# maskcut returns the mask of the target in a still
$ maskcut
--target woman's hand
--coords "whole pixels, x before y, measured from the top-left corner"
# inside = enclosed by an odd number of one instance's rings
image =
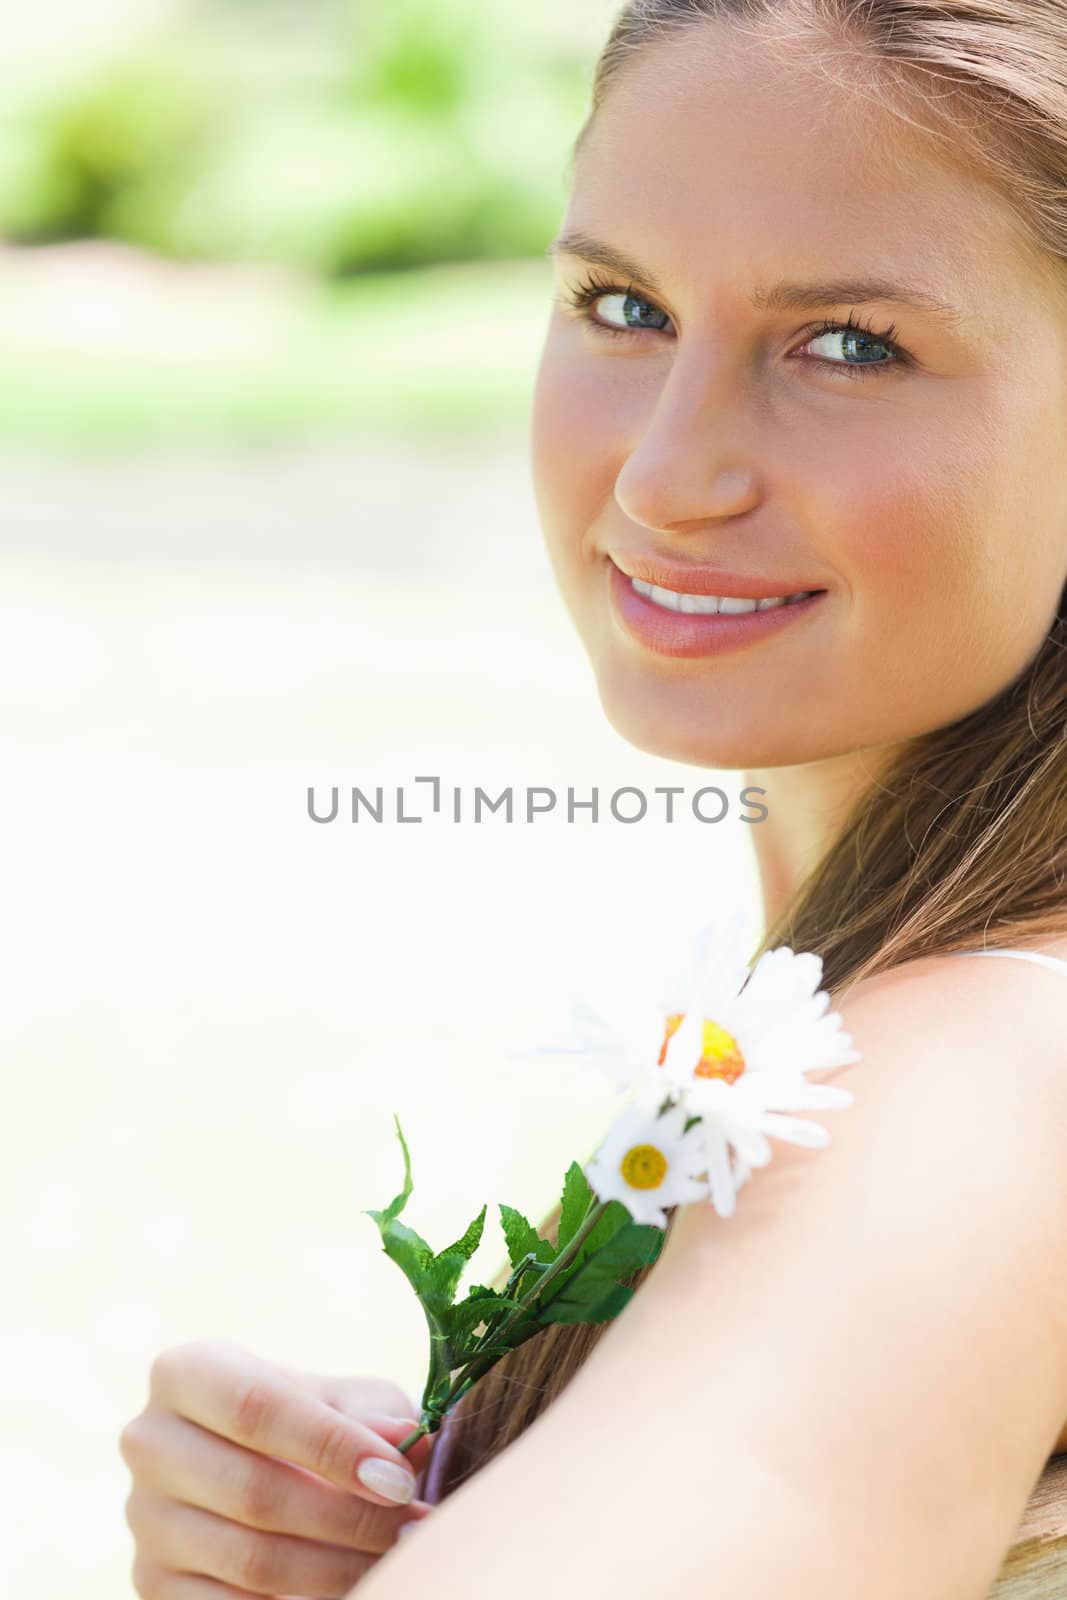
[[[122,1431],[119,1448],[134,1481],[124,1509],[137,1546],[132,1579],[141,1600],[242,1600],[248,1596],[342,1598],[396,1541],[401,1527],[428,1514],[432,1507],[416,1498],[400,1504],[359,1481],[356,1467],[367,1460],[389,1464],[412,1492],[432,1453],[434,1436],[422,1437],[406,1456],[395,1448],[415,1427],[419,1411],[396,1384],[384,1379],[330,1379],[266,1361],[229,1341],[194,1341],[164,1350],[151,1365],[149,1403]]]

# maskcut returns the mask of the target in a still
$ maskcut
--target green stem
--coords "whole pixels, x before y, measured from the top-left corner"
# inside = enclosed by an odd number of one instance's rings
[[[601,1219],[611,1202],[598,1202],[594,1198],[586,1215],[575,1234],[558,1256],[535,1281],[530,1290],[517,1305],[516,1312],[511,1313],[499,1332],[507,1327],[517,1314],[518,1309],[527,1307],[541,1297],[546,1286],[574,1259],[582,1245]]]
[[[595,1201],[595,1196],[582,1222],[572,1238],[556,1258],[536,1280],[499,1325],[489,1328],[482,1337],[482,1343],[491,1336],[496,1342],[522,1313],[530,1308],[542,1295],[547,1285],[572,1261],[611,1203]],[[475,1353],[456,1374],[439,1412],[438,1421],[475,1382],[479,1380],[502,1356],[496,1353],[487,1359]],[[424,1414],[417,1429],[396,1447],[404,1454],[424,1435],[432,1431],[428,1425],[433,1420]]]

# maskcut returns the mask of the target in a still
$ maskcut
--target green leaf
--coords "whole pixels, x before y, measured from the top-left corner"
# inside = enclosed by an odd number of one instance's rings
[[[370,1211],[366,1213],[374,1217],[376,1221],[392,1220],[402,1211],[413,1188],[411,1177],[410,1157],[408,1147],[398,1117],[394,1111],[394,1121],[403,1152],[405,1173],[404,1184],[401,1191],[383,1212]]]
[[[397,1220],[412,1191],[410,1155],[399,1121],[394,1112],[394,1118],[404,1157],[405,1175],[402,1190],[384,1210],[365,1210],[379,1226],[385,1252],[401,1267],[420,1300],[430,1331],[430,1361],[423,1399],[424,1408],[429,1394],[437,1391],[442,1381],[448,1378],[455,1364],[447,1323],[458,1279],[468,1258],[459,1247],[436,1256],[423,1237]],[[464,1245],[484,1218],[484,1214],[467,1231],[459,1246]]]
[[[394,1112],[394,1120],[404,1156],[404,1183],[401,1190],[384,1210],[365,1209],[364,1213],[372,1217],[379,1226],[385,1252],[400,1266],[418,1294],[426,1281],[427,1271],[434,1258],[434,1252],[428,1243],[414,1230],[396,1220],[406,1203],[412,1191],[410,1155],[398,1118]]]
[[[612,1200],[608,1205],[602,1216],[578,1249],[574,1264],[579,1265],[593,1253],[601,1249],[616,1235],[623,1230],[635,1225],[627,1207],[620,1200]],[[566,1279],[570,1274],[566,1269],[562,1276]],[[662,1233],[661,1229],[656,1229],[656,1233]]]
[[[432,1249],[418,1233],[399,1222],[391,1221],[380,1225],[385,1253],[401,1267],[415,1291],[421,1294],[434,1258]]]
[[[433,1295],[435,1305],[451,1305],[463,1271],[481,1241],[488,1206],[484,1204],[481,1212],[472,1222],[460,1240],[439,1253],[434,1259],[430,1271]]]
[[[558,1252],[549,1240],[542,1238],[521,1212],[502,1203],[498,1203],[504,1235],[512,1268],[516,1268],[529,1252],[534,1252],[537,1260],[549,1264],[554,1261]]]
[[[482,1321],[489,1322],[496,1313],[508,1314],[515,1309],[516,1303],[512,1298],[489,1292],[477,1297],[473,1296],[453,1307],[449,1321],[449,1328],[454,1343],[458,1344],[462,1338],[471,1336]]]
[[[440,1414],[448,1397],[452,1384],[452,1374],[440,1374],[432,1384],[428,1381],[424,1389],[421,1402],[423,1412],[429,1415]]]
[[[656,1261],[663,1244],[664,1230],[653,1225],[635,1223],[631,1220],[592,1254],[582,1256],[574,1272],[561,1274],[562,1287],[557,1290],[555,1282],[549,1288],[547,1301],[537,1307],[539,1320],[545,1323],[573,1323],[606,1321],[617,1315],[629,1300],[633,1291],[619,1280]]]
[[[574,1160],[566,1173],[561,1202],[561,1214],[557,1238],[560,1252],[574,1236],[589,1210],[590,1202],[595,1200],[595,1196],[580,1164]]]
[[[466,1299],[461,1304],[468,1304],[480,1299],[497,1298],[501,1292],[497,1289],[478,1284],[470,1287]]]
[[[483,1205],[481,1212],[471,1223],[462,1237],[443,1251],[439,1253],[439,1257],[459,1251],[467,1261],[471,1258],[481,1242],[487,1210],[487,1205]]]
[[[476,1359],[489,1358],[490,1362],[494,1362],[518,1347],[532,1336],[543,1331],[545,1324],[539,1317],[536,1310],[524,1309],[508,1326],[506,1332],[493,1335],[478,1352]],[[516,1302],[511,1302],[512,1310]]]
[[[554,1323],[599,1323],[612,1320],[622,1310],[632,1297],[634,1291],[626,1285],[615,1285],[602,1297],[588,1303],[565,1300],[551,1303],[545,1310],[542,1320],[545,1324]],[[558,1306],[558,1310],[553,1314],[553,1306]]]
[[[455,1296],[455,1288],[466,1262],[466,1258],[458,1253],[452,1255],[444,1254],[437,1257],[430,1263],[426,1272],[421,1293],[424,1304],[440,1315],[451,1306]]]

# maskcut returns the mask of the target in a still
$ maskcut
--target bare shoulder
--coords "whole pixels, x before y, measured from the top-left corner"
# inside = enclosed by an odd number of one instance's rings
[[[861,1029],[865,1044],[856,1039],[856,1049],[894,1058],[897,1074],[908,1074],[895,1045],[903,1029],[924,1062],[929,1051],[937,1051],[937,1071],[948,1083],[955,1073],[969,1077],[978,1060],[1006,1059],[1026,1068],[1017,1082],[1022,1090],[1045,1085],[1053,1097],[1067,1086],[1067,935],[1016,947],[1064,963],[1064,968],[1017,958],[991,958],[986,955],[930,955],[864,980],[832,1001],[850,1033]],[[870,1074],[852,1069],[862,1083]]]

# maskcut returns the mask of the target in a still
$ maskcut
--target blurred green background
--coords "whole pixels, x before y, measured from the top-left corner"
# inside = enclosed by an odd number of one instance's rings
[[[117,1600],[132,1593],[120,1429],[145,1405],[150,1361],[165,1346],[211,1335],[314,1372],[391,1376],[417,1401],[428,1357],[423,1314],[362,1209],[388,1204],[403,1178],[394,1111],[411,1146],[415,1189],[404,1217],[440,1249],[488,1202],[487,1228],[467,1281],[487,1281],[504,1259],[498,1202],[547,1215],[569,1161],[589,1156],[614,1114],[611,1091],[562,1062],[512,1067],[508,1051],[555,1026],[589,962],[635,971],[725,903],[757,896],[737,773],[709,774],[633,750],[608,725],[546,560],[528,474],[527,413],[553,286],[544,250],[564,213],[570,146],[584,118],[591,69],[615,8],[604,0],[185,0],[36,0],[5,17],[0,69],[0,870],[2,877],[0,1200],[6,1259],[0,1337],[0,1486],[9,1527],[0,1547],[0,1594],[46,1600]],[[440,777],[446,814],[415,827],[317,826],[306,817],[306,789],[404,787],[415,812],[418,774]],[[560,810],[533,826],[452,825],[448,791],[499,793],[551,787]],[[653,789],[715,783],[732,799],[722,825],[663,821]],[[610,820],[608,797],[636,785],[652,802],[640,826]],[[601,823],[563,816],[568,792],[600,795]]]
[[[356,424],[452,429],[521,418],[529,361],[545,315],[545,247],[563,212],[571,144],[586,113],[592,63],[616,7],[603,0],[539,0],[536,6],[503,5],[502,0],[144,0],[45,0],[9,27],[0,68],[0,352],[8,378],[0,405],[0,435],[42,441],[119,442],[210,435],[261,437]],[[471,323],[500,333],[467,359]]]

